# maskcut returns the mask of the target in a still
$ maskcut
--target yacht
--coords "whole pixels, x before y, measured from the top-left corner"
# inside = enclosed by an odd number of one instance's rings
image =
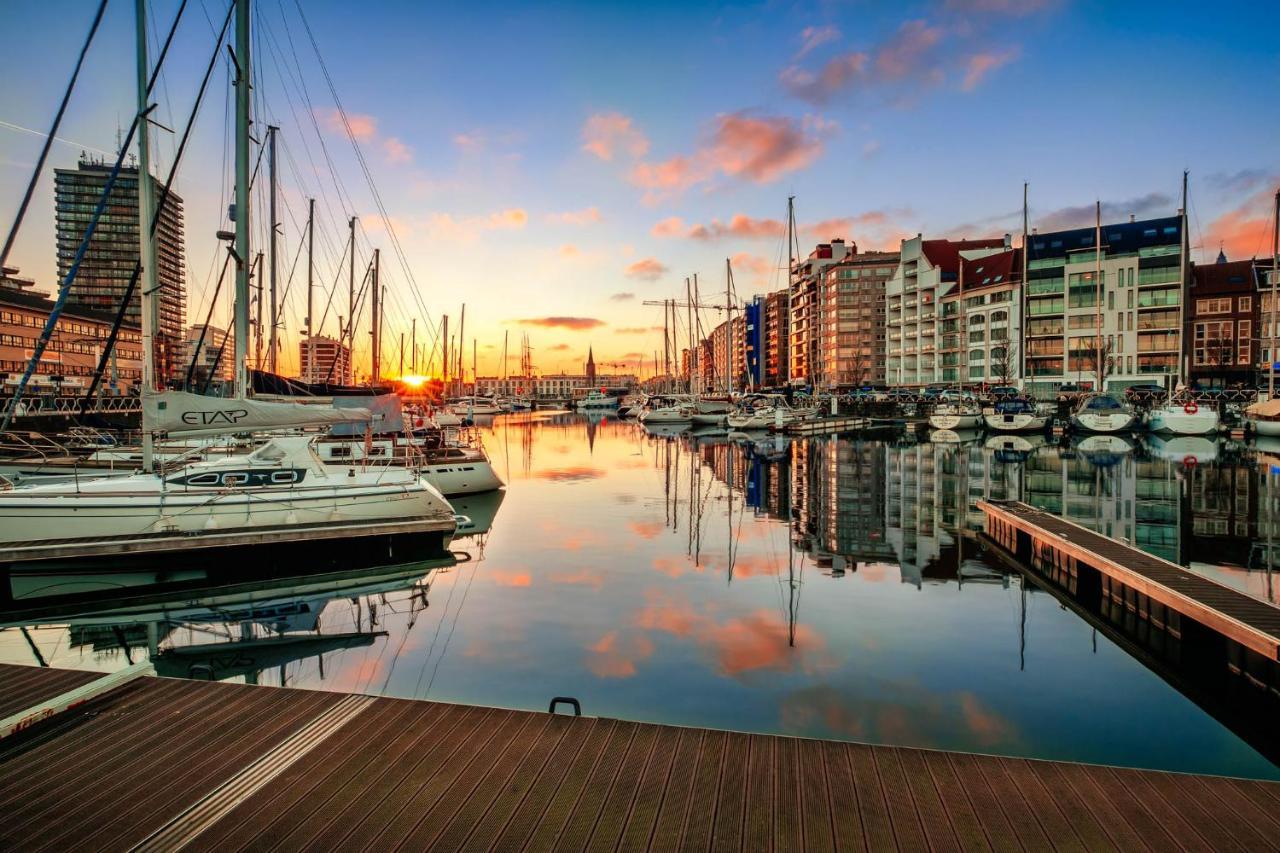
[[[1149,430],[1154,433],[1177,435],[1203,435],[1216,434],[1219,427],[1219,414],[1213,406],[1202,406],[1195,400],[1189,399],[1181,403],[1170,400],[1163,405],[1151,409],[1145,416],[1145,421]]]
[[[639,421],[643,424],[649,425],[666,424],[691,424],[691,418],[690,409],[681,398],[665,396],[654,396],[649,399],[647,408],[639,414]]]
[[[323,462],[328,466],[377,465],[389,464],[417,470],[424,479],[446,497],[487,492],[502,488],[504,484],[496,473],[483,449],[450,441],[426,442],[417,437],[408,441],[394,437],[379,437],[364,441],[349,439],[321,439],[316,442],[316,451]]]
[[[745,432],[764,430],[810,418],[816,414],[816,409],[791,407],[781,395],[769,395],[755,394],[744,398],[738,411],[726,416],[726,424],[732,430]]]
[[[983,423],[983,413],[975,401],[965,401],[945,402],[937,404],[929,418],[929,425],[931,429],[957,431],[975,430],[980,429]]]
[[[992,408],[984,412],[983,418],[988,429],[998,432],[1010,433],[1039,432],[1045,430],[1049,419],[1048,415],[1040,413],[1033,401],[1025,398],[1016,397],[997,400]]]
[[[479,396],[468,396],[458,399],[452,406],[452,410],[455,415],[465,416],[482,415],[497,415],[503,412],[502,406],[491,397]]]
[[[1098,433],[1115,433],[1127,431],[1132,427],[1135,417],[1131,407],[1115,397],[1104,394],[1096,394],[1086,398],[1072,415],[1071,421],[1076,428],[1085,432]]]
[[[105,537],[164,532],[199,533],[237,528],[316,523],[335,523],[432,517],[451,520],[454,512],[443,496],[412,469],[387,466],[337,471],[324,464],[308,436],[276,436],[248,454],[196,462],[177,469],[71,483],[39,485],[0,491],[0,542],[8,543],[67,538]]]
[[[615,408],[618,404],[618,398],[593,388],[586,396],[576,401],[576,409],[594,409]]]
[[[1266,437],[1280,437],[1280,398],[1252,404],[1246,410],[1246,416],[1249,426],[1257,436]]]

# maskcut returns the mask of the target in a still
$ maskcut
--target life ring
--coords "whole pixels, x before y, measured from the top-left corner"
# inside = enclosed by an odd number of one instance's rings
[[[1198,404],[1193,399],[1184,405],[1184,412],[1189,415],[1195,415],[1198,411]]]
[[[1185,468],[1194,468],[1198,463],[1198,459],[1193,455],[1186,455],[1182,461]]]

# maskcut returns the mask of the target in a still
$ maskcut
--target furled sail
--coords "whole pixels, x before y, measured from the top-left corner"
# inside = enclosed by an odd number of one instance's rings
[[[152,432],[173,435],[210,435],[330,425],[355,422],[366,423],[372,420],[372,414],[367,408],[350,408],[336,409],[330,406],[262,401],[242,398],[217,398],[176,391],[166,391],[143,396],[143,427]]]

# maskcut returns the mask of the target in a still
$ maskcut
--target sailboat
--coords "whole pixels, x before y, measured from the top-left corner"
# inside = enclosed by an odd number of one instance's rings
[[[1149,430],[1154,433],[1177,435],[1199,435],[1216,434],[1219,427],[1219,414],[1213,406],[1201,406],[1196,400],[1188,398],[1185,402],[1177,402],[1171,398],[1162,405],[1153,408],[1145,415],[1145,421]]]
[[[1116,433],[1126,431],[1134,424],[1135,416],[1131,406],[1117,398],[1107,394],[1095,394],[1086,398],[1071,416],[1071,423],[1079,430],[1092,433]]]
[[[374,522],[414,521],[413,534],[431,538],[442,552],[457,528],[452,508],[415,470],[392,467],[335,470],[325,466],[306,435],[276,436],[247,454],[197,462],[169,470],[156,466],[153,447],[157,436],[206,436],[371,421],[368,409],[343,409],[253,400],[249,395],[246,358],[249,335],[249,107],[249,2],[241,0],[236,7],[236,52],[241,72],[236,84],[236,200],[235,397],[210,398],[184,392],[156,390],[154,337],[157,287],[153,222],[154,190],[149,161],[146,73],[140,74],[138,153],[139,235],[143,272],[141,295],[142,337],[143,463],[141,472],[125,477],[35,486],[0,492],[0,545],[73,538],[81,544],[97,544],[93,540],[152,534],[189,534],[182,548],[232,547],[230,533],[266,527],[300,528],[287,536],[323,538],[324,527],[350,528],[345,538],[384,534]],[[146,3],[137,3],[138,33],[145,33]],[[145,38],[138,38],[138,67],[147,69]]]

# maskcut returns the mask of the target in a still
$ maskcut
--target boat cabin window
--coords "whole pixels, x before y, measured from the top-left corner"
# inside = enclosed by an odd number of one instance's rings
[[[248,484],[249,479],[248,474],[240,472],[227,472],[222,475],[222,485],[232,487]]]
[[[278,484],[287,485],[297,483],[299,472],[295,470],[273,471],[271,477],[272,484]]]
[[[350,458],[351,454],[351,447],[347,445],[334,445],[329,448],[331,458]]]
[[[186,484],[190,486],[217,486],[220,482],[220,476],[215,473],[207,473],[194,476],[187,479]]]
[[[374,457],[385,457],[387,454],[387,448],[384,446],[375,446],[370,448],[369,452],[369,456]]]
[[[273,443],[269,443],[258,450],[252,455],[258,459],[265,461],[279,461],[285,458],[285,451],[277,445]]]

